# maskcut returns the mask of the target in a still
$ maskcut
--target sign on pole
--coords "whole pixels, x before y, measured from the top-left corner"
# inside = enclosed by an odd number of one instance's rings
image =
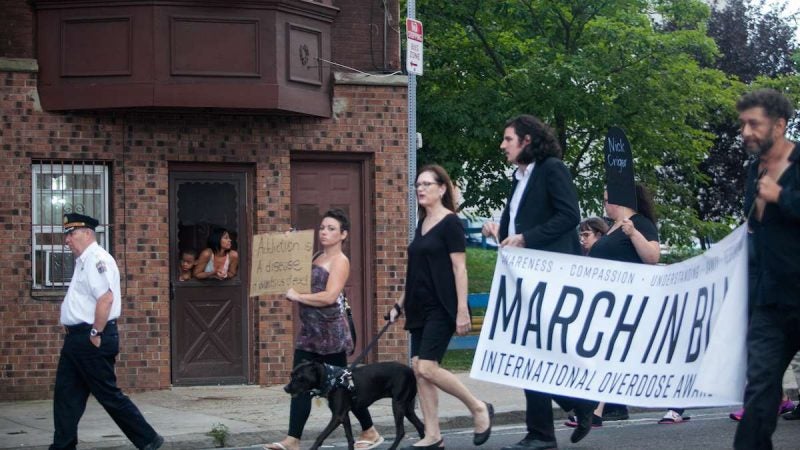
[[[423,75],[423,26],[421,22],[410,18],[406,20],[407,36],[406,69],[408,74],[419,75]]]

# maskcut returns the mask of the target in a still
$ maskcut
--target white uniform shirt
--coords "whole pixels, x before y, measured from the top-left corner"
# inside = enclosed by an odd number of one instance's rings
[[[534,168],[535,162],[527,165],[524,171],[517,170],[513,173],[517,181],[517,184],[509,204],[509,214],[508,237],[517,234],[515,226],[515,220],[521,199],[526,188]]]
[[[121,301],[120,278],[118,267],[112,256],[94,241],[82,253],[76,260],[74,272],[66,295],[62,304],[60,320],[62,325],[94,324],[97,299],[110,290],[113,294],[113,301],[108,319],[113,320],[119,317],[121,312]]]

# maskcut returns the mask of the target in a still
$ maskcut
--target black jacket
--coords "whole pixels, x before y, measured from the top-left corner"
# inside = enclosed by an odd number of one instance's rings
[[[560,159],[550,157],[536,163],[520,202],[515,221],[516,231],[524,237],[526,248],[579,255],[581,250],[578,238],[577,227],[581,221],[577,193],[568,169]],[[518,181],[514,177],[512,188],[501,218],[499,234],[502,242],[508,235],[509,217],[509,205]]]

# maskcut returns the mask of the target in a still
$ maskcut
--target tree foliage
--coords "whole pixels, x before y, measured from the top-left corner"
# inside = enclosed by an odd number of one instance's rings
[[[793,75],[797,74],[793,55],[797,50],[797,45],[794,41],[794,30],[789,17],[784,14],[785,6],[776,6],[766,10],[762,2],[755,5],[745,0],[727,0],[723,6],[714,5],[708,28],[709,35],[714,39],[719,49],[719,57],[711,65],[726,73],[731,78],[753,86],[770,85],[791,95],[799,91],[788,89],[795,82]],[[700,168],[710,183],[698,187],[698,216],[707,223],[715,223],[738,220],[742,215],[742,194],[746,177],[746,162],[748,158],[740,139],[738,121],[734,110],[730,109],[712,118],[708,125],[708,130],[717,136],[708,156],[701,164]],[[697,232],[701,236],[713,235],[715,230],[707,228]]]
[[[719,56],[715,42],[706,34],[710,10],[701,0],[459,0],[417,0],[417,15],[425,24],[425,75],[419,78],[418,125],[426,143],[418,155],[420,163],[441,162],[461,184],[465,205],[485,212],[502,205],[509,190],[508,168],[498,147],[504,122],[515,114],[528,113],[541,117],[555,128],[564,150],[564,158],[576,181],[584,215],[600,214],[604,184],[603,139],[609,126],[622,126],[633,146],[636,176],[654,190],[660,220],[662,239],[684,245],[703,224],[698,216],[696,187],[709,179],[699,168],[715,138],[707,124],[720,113],[729,114],[743,86],[712,65]]]

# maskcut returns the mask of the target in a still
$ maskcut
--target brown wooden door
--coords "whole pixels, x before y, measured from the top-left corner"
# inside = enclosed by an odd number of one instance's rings
[[[367,195],[367,160],[342,161],[293,159],[291,165],[292,224],[297,230],[310,229],[317,230],[323,214],[330,208],[339,208],[345,211],[350,219],[351,225],[348,238],[343,245],[343,250],[350,260],[351,270],[346,287],[346,291],[351,304],[357,336],[357,345],[353,357],[358,356],[371,336],[372,325],[368,318],[372,316],[373,304],[364,300],[372,298],[371,279],[373,271],[367,268],[369,256],[366,250],[369,245],[371,233],[371,221],[365,207]],[[315,249],[319,249],[318,240],[315,234]]]
[[[244,383],[248,381],[247,299],[249,248],[248,202],[247,181],[249,172],[242,168],[202,171],[195,166],[188,170],[171,167],[170,178],[171,327],[172,335],[171,349],[172,381],[173,385],[187,385],[233,383]],[[200,280],[178,281],[178,263],[182,251],[193,248],[198,254],[205,248],[208,235],[216,226],[228,229],[239,255],[239,268],[236,276],[228,280]]]

